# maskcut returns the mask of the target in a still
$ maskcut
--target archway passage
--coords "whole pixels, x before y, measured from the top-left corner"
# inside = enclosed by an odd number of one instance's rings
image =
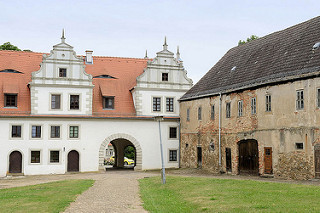
[[[79,172],[79,153],[77,151],[73,150],[68,153],[68,158],[67,171],[70,172]]]
[[[136,163],[135,158],[136,160],[136,151],[135,147],[129,140],[121,138],[119,138],[112,141],[111,142],[114,148],[114,159],[113,168],[117,168],[132,169],[135,167]]]
[[[22,173],[22,154],[18,151],[14,151],[10,154],[9,159],[9,173]]]
[[[259,173],[259,160],[258,147],[258,143],[256,140],[250,139],[252,140],[243,140],[239,142],[239,173],[242,174],[258,175]]]

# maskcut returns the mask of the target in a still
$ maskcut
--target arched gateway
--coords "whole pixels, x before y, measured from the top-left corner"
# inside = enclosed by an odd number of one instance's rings
[[[101,145],[99,151],[99,169],[104,169],[104,165],[105,151],[108,144],[116,140],[123,139],[128,141],[131,142],[134,147],[136,151],[136,164],[134,169],[137,170],[141,170],[142,168],[142,150],[140,145],[138,141],[133,137],[127,134],[123,133],[118,133],[120,134],[114,134],[105,139]]]

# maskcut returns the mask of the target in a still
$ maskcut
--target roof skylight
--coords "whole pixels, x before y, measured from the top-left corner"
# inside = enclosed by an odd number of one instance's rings
[[[16,70],[10,69],[3,69],[5,70],[1,70],[0,73],[17,73],[24,74],[21,72]]]
[[[320,42],[316,42],[318,43],[315,43],[312,50],[315,50],[319,48],[320,46]]]
[[[236,66],[234,66],[231,70],[231,71],[235,71],[236,70]]]
[[[98,78],[111,79],[117,79],[115,77],[108,75],[98,75],[100,76],[95,76],[92,78]]]

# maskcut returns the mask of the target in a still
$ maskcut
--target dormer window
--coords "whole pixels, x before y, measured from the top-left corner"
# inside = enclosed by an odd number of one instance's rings
[[[114,109],[114,96],[105,96],[107,97],[103,97],[103,109]]]
[[[67,75],[67,69],[65,68],[59,68],[59,77],[66,77]]]
[[[5,94],[5,99],[4,106],[7,107],[17,107],[17,94]]]
[[[162,81],[168,81],[168,73],[162,73]]]

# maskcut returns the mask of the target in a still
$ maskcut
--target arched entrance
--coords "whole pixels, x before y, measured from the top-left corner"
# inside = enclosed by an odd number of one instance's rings
[[[142,152],[141,147],[138,141],[133,137],[129,135],[122,133],[118,133],[120,134],[116,134],[112,135],[104,140],[100,147],[99,154],[99,167],[100,169],[104,169],[104,160],[106,156],[105,153],[106,148],[110,142],[113,145],[115,154],[115,167],[119,167],[121,168],[125,166],[125,159],[124,161],[125,153],[125,148],[129,146],[133,146],[135,150],[134,169],[137,170],[141,170],[142,168]]]
[[[253,139],[248,139],[250,140],[243,140],[239,141],[239,167],[238,165],[239,170],[239,174],[243,174],[258,175],[259,173],[259,158],[258,147],[258,143],[257,141]]]
[[[67,171],[68,172],[79,172],[79,153],[75,150],[73,150],[68,153]]]
[[[11,153],[9,157],[9,173],[22,173],[22,154],[18,151],[15,151],[11,152]]]

